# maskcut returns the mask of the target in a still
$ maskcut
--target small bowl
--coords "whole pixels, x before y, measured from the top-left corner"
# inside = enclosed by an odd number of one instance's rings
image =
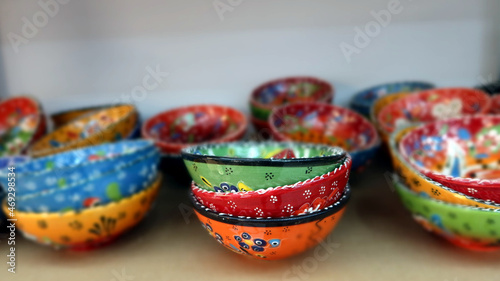
[[[471,250],[488,251],[500,249],[500,209],[493,209],[479,208],[445,203],[441,201],[419,195],[409,189],[401,183],[395,180],[394,185],[399,196],[404,205],[412,214],[416,222],[423,226],[427,230],[442,237],[453,244]]]
[[[341,147],[347,151],[351,156],[353,160],[352,169],[357,171],[371,161],[380,145],[380,141],[376,129],[366,118],[351,110],[337,106],[319,103],[303,103],[301,104],[291,104],[275,109],[271,115],[269,121],[273,138],[280,141],[297,141],[326,144]]]
[[[402,82],[397,82],[384,84],[375,86],[361,91],[354,95],[351,101],[350,107],[354,110],[366,117],[369,117],[371,108],[374,103],[380,98],[387,95],[398,93],[409,93],[417,91],[425,90],[434,88],[433,84],[425,82],[413,81],[404,81]]]
[[[58,249],[63,248],[78,250],[86,250],[95,248],[111,242],[126,231],[139,223],[150,209],[157,195],[161,185],[162,178],[160,173],[155,182],[148,188],[127,198],[101,206],[86,209],[79,212],[71,211],[63,213],[31,213],[14,210],[12,218],[17,219],[16,227],[26,238]],[[9,213],[7,202],[4,201],[2,207],[5,212]]]
[[[496,114],[500,114],[500,93],[495,95],[491,97],[492,101],[492,105],[491,110],[490,112]]]
[[[246,131],[248,121],[243,113],[230,107],[215,105],[196,105],[194,106],[182,107],[163,112],[151,118],[144,123],[142,129],[143,138],[152,139],[164,154],[178,155],[183,148],[202,143],[215,142],[225,142],[239,140],[243,137]]]
[[[320,145],[293,143],[269,142],[232,142],[234,143],[211,144],[201,145],[187,148],[182,151],[183,160],[194,182],[201,188],[213,191],[218,187],[225,186],[235,186],[240,191],[249,191],[291,184],[325,174],[336,169],[343,163],[346,153],[342,148]]]
[[[33,98],[23,96],[19,96],[0,101],[0,157],[20,154],[25,153],[28,146],[41,137],[46,131],[46,121],[40,104]]]
[[[200,188],[193,182],[191,188],[192,193],[199,202],[215,212],[236,216],[268,218],[275,218],[301,215],[315,212],[335,203],[343,194],[348,181],[348,176],[351,166],[351,158],[346,158],[345,162],[338,168],[326,174],[302,182],[298,182],[292,185],[262,189],[256,191],[240,192],[219,192],[209,191]],[[227,186],[226,189],[231,191],[231,187]],[[233,190],[237,190],[236,186],[232,186]]]
[[[500,115],[477,115],[455,118],[423,124],[409,131],[401,140],[398,148],[402,156],[417,170],[428,177],[459,192],[485,200],[490,200],[500,204],[500,134],[498,130],[500,126]]]
[[[389,135],[391,134],[387,132],[378,124],[377,117],[381,110],[390,104],[401,98],[406,96],[410,94],[411,93],[398,93],[390,94],[383,96],[375,101],[372,106],[370,112],[370,120],[374,125],[379,133],[380,136],[382,140],[385,144],[388,144],[389,140]]]
[[[191,196],[195,212],[202,225],[207,231],[209,235],[213,237],[221,244],[234,252],[259,259],[274,260],[286,258],[303,252],[310,248],[315,246],[327,237],[339,221],[343,214],[351,193],[348,187],[343,196],[335,203],[315,213],[292,217],[268,219],[256,219],[237,217],[221,214],[212,211],[199,203]]]
[[[491,100],[487,94],[479,90],[464,88],[439,88],[415,93],[399,99],[388,105],[381,110],[377,117],[377,122],[385,132],[391,133],[399,126],[410,123],[421,122],[428,122],[448,118],[481,113],[486,113],[490,110],[491,104]]]
[[[120,105],[100,110],[72,121],[45,136],[38,141],[28,150],[32,157],[39,157],[53,154],[69,150],[123,139],[130,135],[137,123],[138,117],[137,111],[133,105]]]

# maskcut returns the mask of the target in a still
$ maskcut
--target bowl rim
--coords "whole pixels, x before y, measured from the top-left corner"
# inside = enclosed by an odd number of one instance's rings
[[[208,164],[242,166],[254,166],[293,167],[302,166],[306,164],[314,166],[327,165],[327,163],[334,164],[344,160],[347,154],[343,148],[324,145],[295,142],[288,142],[266,141],[262,142],[252,141],[236,141],[238,142],[215,143],[198,145],[185,148],[181,151],[182,157],[184,161],[200,162]],[[300,147],[324,149],[335,154],[326,156],[318,156],[306,158],[279,159],[267,158],[252,158],[205,155],[198,154],[194,153],[194,150],[225,146],[232,146],[255,147],[264,146],[267,145],[276,145],[292,147]]]
[[[390,82],[377,84],[368,88],[365,88],[355,93],[352,98],[350,104],[351,105],[370,108],[373,103],[368,104],[368,102],[361,102],[358,98],[363,96],[365,95],[369,92],[375,91],[376,89],[383,88],[390,86],[410,84],[416,84],[425,85],[425,87],[430,87],[426,89],[431,89],[435,88],[435,84],[433,83],[421,80],[402,80],[400,81]],[[409,93],[413,92],[422,91],[421,89],[413,91],[409,92]],[[398,92],[388,93],[386,94],[390,94],[399,93],[400,91]]]

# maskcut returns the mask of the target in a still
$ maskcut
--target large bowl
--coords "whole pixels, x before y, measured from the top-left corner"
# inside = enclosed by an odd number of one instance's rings
[[[423,226],[427,230],[444,238],[455,245],[472,250],[480,250],[487,251],[500,249],[500,209],[492,209],[480,208],[444,203],[444,202],[420,195],[410,190],[395,179],[394,186],[404,205],[412,214],[416,222]]]
[[[477,115],[455,118],[424,124],[408,132],[401,140],[398,147],[401,154],[416,169],[430,178],[462,193],[485,200],[489,200],[500,203],[500,115]]]
[[[89,208],[79,212],[71,211],[63,213],[32,213],[15,210],[10,217],[17,220],[16,227],[27,238],[36,242],[58,248],[66,248],[78,250],[91,249],[111,242],[126,231],[140,222],[150,209],[158,193],[162,178],[159,174],[156,181],[148,188],[127,198],[101,206]],[[9,212],[7,202],[4,201],[2,207],[5,212]]]
[[[371,161],[380,145],[380,141],[376,129],[366,118],[351,110],[337,106],[319,103],[303,103],[301,104],[291,104],[275,109],[271,115],[269,121],[273,138],[280,141],[297,141],[326,144],[341,147],[351,154],[353,160],[352,169],[357,171]]]
[[[269,142],[235,142],[233,143],[209,144],[196,146],[187,148],[182,151],[183,160],[194,182],[201,188],[214,191],[222,186],[235,186],[240,191],[248,191],[287,185],[315,177],[332,171],[339,167],[346,156],[346,152],[342,148],[320,145],[293,143]]]
[[[412,94],[401,98],[388,105],[381,110],[377,117],[377,122],[385,132],[391,133],[400,126],[410,123],[423,122],[428,122],[448,118],[481,113],[486,113],[490,110],[491,104],[491,100],[487,94],[479,90],[464,88],[438,88]]]
[[[53,154],[77,148],[80,148],[124,139],[132,133],[137,123],[138,117],[137,111],[133,105],[118,105],[113,107],[103,109],[76,119],[62,126],[51,133],[45,136],[31,146],[28,152],[34,157],[39,157]]]
[[[361,91],[355,94],[351,101],[350,106],[352,109],[365,116],[365,117],[369,117],[371,108],[374,103],[380,98],[387,95],[398,93],[407,93],[434,88],[433,84],[427,82],[411,81],[405,81],[401,82],[397,82],[384,84],[375,86]]]
[[[191,189],[197,201],[218,213],[223,213],[235,216],[271,218],[275,218],[302,215],[315,212],[333,204],[341,197],[347,184],[349,176],[348,176],[351,166],[351,158],[346,158],[345,162],[338,168],[326,174],[301,182],[290,185],[245,192],[219,192],[209,191],[199,188],[193,181]],[[223,186],[229,190],[237,190],[236,186]]]
[[[235,217],[216,213],[202,205],[191,196],[193,202],[196,215],[209,234],[221,244],[234,252],[260,259],[275,260],[284,258],[301,253],[310,248],[315,246],[320,243],[329,235],[340,219],[343,214],[345,207],[350,196],[350,190],[347,188],[343,196],[335,203],[315,213],[292,217],[268,219],[254,219]]]
[[[178,155],[183,148],[202,143],[215,142],[225,142],[239,140],[245,135],[248,122],[244,114],[237,110],[230,107],[215,105],[196,105],[192,106],[178,108],[168,111],[163,112],[151,118],[144,123],[142,129],[142,134],[144,138],[152,139],[164,154]]]

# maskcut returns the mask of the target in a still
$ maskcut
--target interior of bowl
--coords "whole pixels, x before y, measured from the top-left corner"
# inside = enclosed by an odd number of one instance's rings
[[[467,115],[488,112],[491,106],[491,99],[483,92],[478,90],[465,88],[443,88],[424,91],[409,95],[399,99],[388,105],[381,110],[377,117],[378,122],[386,132],[392,132],[398,127],[409,123],[418,122],[427,122],[435,120],[455,117],[463,115]]]
[[[407,93],[417,91],[430,89],[434,87],[434,85],[430,83],[422,82],[417,82],[410,81],[406,82],[398,82],[385,84],[372,87],[364,90],[355,95],[352,101],[353,103],[369,107],[379,98],[388,94],[403,93]]]
[[[399,144],[399,149],[402,155],[416,168],[426,174],[439,174],[456,178],[465,178],[485,180],[500,180],[500,116],[490,115],[478,115],[459,118],[455,118],[444,121],[429,123],[412,130],[404,136]]]

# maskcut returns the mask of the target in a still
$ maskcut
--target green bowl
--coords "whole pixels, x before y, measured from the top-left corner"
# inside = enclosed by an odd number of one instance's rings
[[[226,192],[249,191],[291,184],[325,174],[332,171],[341,166],[346,157],[346,152],[341,148],[329,146],[287,142],[231,142],[233,143],[210,144],[188,147],[182,151],[182,156],[189,173],[197,185],[201,188],[213,191]]]
[[[394,185],[399,196],[404,205],[412,214],[415,221],[427,230],[444,238],[455,245],[472,250],[478,250],[487,251],[500,249],[500,210],[459,205],[447,203],[431,198],[426,193],[418,194],[410,190],[395,176]]]

